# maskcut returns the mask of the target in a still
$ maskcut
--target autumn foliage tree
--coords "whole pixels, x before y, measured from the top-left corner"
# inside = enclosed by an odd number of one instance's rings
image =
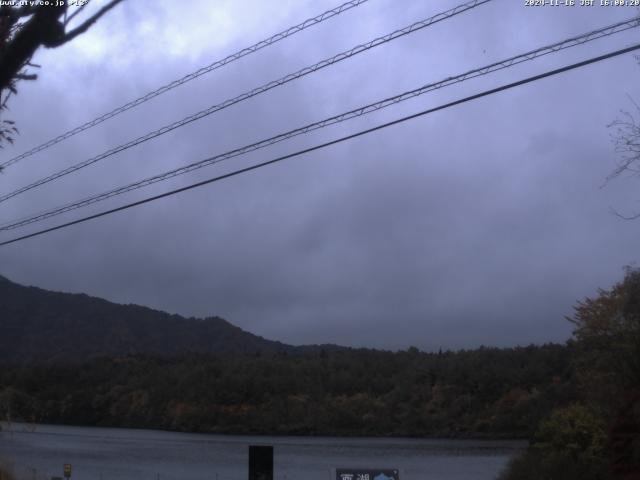
[[[575,313],[570,319],[576,327],[574,333],[576,352],[576,370],[580,378],[585,398],[597,408],[609,425],[609,453],[613,470],[626,479],[640,479],[640,270],[628,268],[623,280],[607,290],[600,290],[597,297],[579,302],[575,309]]]
[[[576,305],[574,315],[568,319],[575,325],[574,340],[576,351],[576,366],[586,394],[602,408],[605,414],[611,414],[625,398],[640,388],[640,270],[628,268],[623,280],[607,290],[599,290],[597,298],[587,298]]]
[[[573,315],[567,318],[575,327],[569,346],[572,352],[573,371],[579,386],[579,401],[568,407],[557,409],[540,423],[528,452],[514,460],[501,478],[503,480],[535,480],[543,478],[557,478],[583,480],[636,480],[640,479],[640,269],[627,268],[624,279],[609,289],[600,289],[595,297],[578,302]]]

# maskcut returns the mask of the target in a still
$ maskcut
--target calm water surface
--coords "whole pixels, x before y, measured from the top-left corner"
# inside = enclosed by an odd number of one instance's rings
[[[525,447],[524,442],[504,441],[430,440],[375,438],[356,438],[262,437],[192,434],[142,430],[37,425],[34,431],[21,425],[12,425],[12,432],[0,432],[0,457],[10,461],[27,473],[27,480],[62,476],[63,463],[73,464],[73,480],[246,480],[248,476],[248,444],[274,445],[274,474],[276,479],[328,480],[332,478],[331,470],[337,468],[398,468],[401,480],[494,480],[510,458]]]

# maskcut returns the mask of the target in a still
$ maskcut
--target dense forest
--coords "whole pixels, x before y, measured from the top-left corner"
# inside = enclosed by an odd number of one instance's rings
[[[81,363],[62,363],[26,365],[3,365],[0,369],[0,406],[15,420],[68,424],[155,428],[198,432],[330,435],[375,435],[483,437],[528,437],[532,427],[555,406],[567,404],[574,399],[568,347],[556,345],[509,349],[481,348],[477,350],[428,354],[414,348],[398,353],[369,350],[321,351],[314,355],[254,355],[217,357],[206,355],[180,357],[134,356],[96,359]]]

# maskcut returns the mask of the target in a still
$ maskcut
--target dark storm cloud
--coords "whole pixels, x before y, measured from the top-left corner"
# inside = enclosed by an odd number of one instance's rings
[[[629,56],[447,110],[382,132],[169,199],[0,250],[1,273],[19,282],[60,290],[85,292],[120,302],[142,304],[186,315],[219,315],[252,332],[291,343],[327,342],[387,348],[452,348],[565,340],[571,330],[564,319],[575,301],[620,278],[622,266],[636,261],[640,222],[621,222],[608,208],[634,209],[640,196],[636,182],[619,182],[599,189],[614,163],[606,125],[635,92],[640,69]],[[499,1],[256,98],[136,148],[3,205],[3,220],[63,203],[287,130],[389,95],[607,24],[634,13],[615,9],[526,9],[520,2]],[[21,127],[20,151],[243,46],[331,6],[333,2],[290,3],[266,24],[261,24],[263,1],[240,13],[233,1],[209,12],[210,2],[195,3],[180,29],[161,30],[164,18],[178,18],[168,5],[153,18],[140,3],[128,6],[72,46],[42,54],[42,80],[23,87],[11,111]],[[369,4],[291,40],[204,77],[16,166],[2,175],[3,189],[12,189],[158,127],[351,46],[450,7],[457,2],[408,2],[402,10],[395,1],[372,0]],[[369,118],[360,119],[126,196],[129,201],[339,136],[390,119],[628,44],[636,32],[585,46],[435,93]],[[222,26],[207,45],[204,12]],[[124,197],[87,210],[96,211],[122,203]]]

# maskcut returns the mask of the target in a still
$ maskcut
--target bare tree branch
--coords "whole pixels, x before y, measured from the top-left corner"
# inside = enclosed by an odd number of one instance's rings
[[[80,6],[70,15],[66,18],[64,22],[65,26],[69,24],[75,16],[79,14],[90,2],[90,0],[88,0]]]
[[[10,87],[13,80],[41,45],[45,45],[64,35],[64,28],[57,19],[66,11],[66,6],[47,6],[38,8],[29,20],[25,22],[10,41],[5,46],[0,53],[0,90]]]
[[[19,80],[36,80],[37,78],[37,74],[29,74],[19,73],[15,75],[15,78]]]
[[[610,212],[614,214],[616,216],[622,219],[627,220],[634,220],[640,218],[640,213],[635,214],[630,216],[626,216],[620,213],[616,210],[610,207]]]
[[[16,19],[21,18],[32,15],[37,11],[37,6],[29,6],[27,5],[19,7],[13,7],[5,5],[1,5],[0,8],[0,16],[4,16],[12,19]]]
[[[123,0],[113,0],[110,2],[76,28],[64,34],[64,36],[58,41],[52,44],[45,46],[52,47],[56,47],[61,45],[71,40],[77,36],[85,32],[101,17],[115,6]]]
[[[608,181],[619,176],[625,172],[630,172],[637,175],[640,170],[640,106],[634,99],[629,96],[629,100],[635,108],[636,113],[624,110],[620,112],[621,116],[609,125],[614,131],[611,136],[615,147],[615,153],[618,154],[618,167],[605,179]]]
[[[8,1],[0,4],[0,112],[7,110],[7,101],[12,95],[17,93],[16,82],[23,80],[37,80],[37,75],[26,70],[26,67],[40,67],[29,62],[36,51],[41,46],[52,48],[63,45],[89,29],[93,24],[122,0],[112,0],[72,31],[66,32],[66,25],[82,11],[89,1],[77,8],[68,16],[68,2],[51,2],[20,6],[11,6]],[[18,131],[12,121],[0,119],[0,149],[4,141],[12,143]]]

